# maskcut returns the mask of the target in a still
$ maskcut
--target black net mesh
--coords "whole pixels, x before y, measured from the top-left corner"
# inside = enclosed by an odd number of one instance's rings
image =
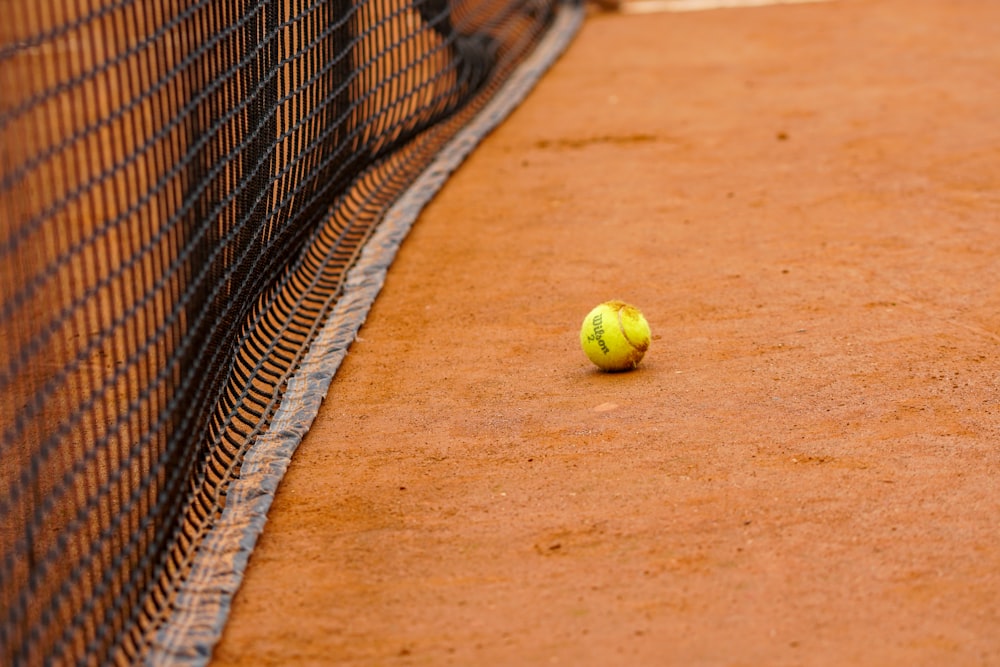
[[[552,0],[8,0],[0,3],[0,473],[0,664],[128,663],[140,659],[153,631],[170,612],[171,600],[204,534],[225,503],[227,483],[239,474],[241,456],[268,424],[287,380],[342,291],[344,275],[386,209],[534,46],[553,19]]]

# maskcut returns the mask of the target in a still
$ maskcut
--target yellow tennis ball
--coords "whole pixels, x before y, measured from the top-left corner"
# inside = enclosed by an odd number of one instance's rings
[[[640,362],[649,346],[651,334],[648,323],[638,308],[617,300],[603,303],[592,310],[585,318],[581,330],[580,337],[582,348],[589,359],[603,371],[624,371],[634,369]]]

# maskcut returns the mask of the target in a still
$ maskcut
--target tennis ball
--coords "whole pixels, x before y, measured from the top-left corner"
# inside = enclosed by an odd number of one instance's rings
[[[648,323],[638,308],[617,300],[603,303],[592,310],[584,319],[580,335],[581,345],[588,358],[603,371],[624,371],[634,369],[640,362],[649,346],[651,334]]]

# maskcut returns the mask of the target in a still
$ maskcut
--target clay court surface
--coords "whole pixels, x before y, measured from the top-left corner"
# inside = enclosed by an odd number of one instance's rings
[[[281,486],[213,665],[1000,665],[1000,404],[996,361],[1000,341],[1000,3],[977,0],[842,0],[826,3],[645,15],[593,13],[567,52],[522,106],[475,152],[418,221]],[[578,327],[590,307],[615,297],[640,305],[655,332],[652,346],[639,370],[612,376],[596,371],[579,350]]]

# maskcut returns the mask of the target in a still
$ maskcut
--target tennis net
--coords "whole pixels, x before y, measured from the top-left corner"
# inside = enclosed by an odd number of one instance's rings
[[[177,590],[220,512],[246,452],[268,428],[289,381],[344,290],[345,276],[385,213],[465,123],[472,119],[548,31],[558,7],[550,0],[10,0],[0,27],[0,397],[0,664],[130,664],[143,660],[155,630],[169,621]]]

